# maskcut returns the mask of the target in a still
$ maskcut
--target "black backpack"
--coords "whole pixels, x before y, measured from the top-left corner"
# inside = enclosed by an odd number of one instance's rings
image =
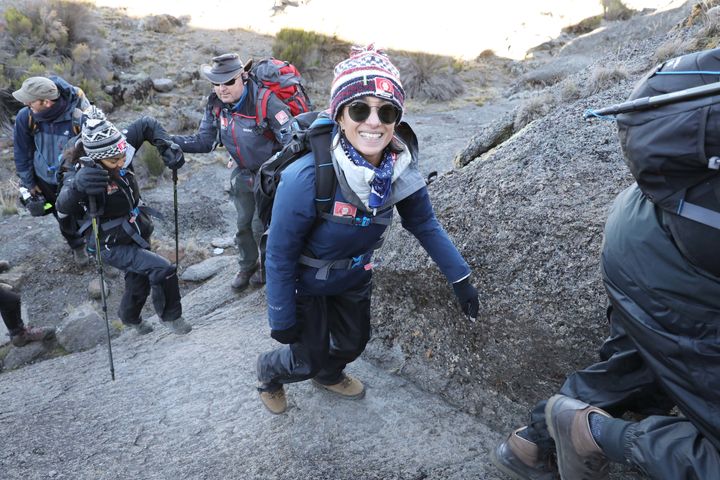
[[[315,151],[316,191],[316,209],[319,214],[330,212],[336,186],[336,178],[330,155],[331,132],[334,124],[326,115],[322,115],[317,112],[306,112],[295,117],[294,131],[292,140],[273,156],[262,164],[257,173],[253,188],[257,212],[265,230],[269,227],[274,199],[283,170],[292,163],[310,151]]]
[[[640,80],[626,103],[619,106],[635,104],[635,109],[616,115],[618,132],[626,163],[644,194],[654,203],[669,212],[720,230],[720,200],[712,192],[720,187],[720,94],[716,90],[713,94],[711,84],[716,84],[720,73],[720,48],[694,53],[671,59],[656,67]],[[686,96],[680,101],[672,100],[688,89],[700,90],[699,86],[711,93],[698,96]],[[653,100],[662,97],[668,99],[667,103],[653,107]]]

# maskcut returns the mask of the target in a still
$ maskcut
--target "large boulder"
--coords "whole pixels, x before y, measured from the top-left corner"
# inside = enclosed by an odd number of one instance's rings
[[[469,323],[461,313],[449,285],[417,241],[396,223],[389,235],[376,276],[373,318],[375,340],[400,355],[403,372],[413,375],[421,385],[446,393],[449,398],[475,412],[492,411],[496,398],[507,398],[526,406],[553,393],[570,371],[595,361],[595,353],[607,331],[606,304],[598,263],[606,212],[614,196],[633,182],[621,157],[613,123],[605,122],[586,123],[581,113],[591,105],[586,100],[558,108],[549,115],[533,122],[480,160],[442,176],[429,186],[436,214],[473,270],[472,279],[481,292],[481,312],[476,324]],[[614,98],[623,98],[632,85],[628,83],[614,90]],[[608,100],[595,97],[592,105],[605,104]],[[428,369],[437,373],[429,377]]]

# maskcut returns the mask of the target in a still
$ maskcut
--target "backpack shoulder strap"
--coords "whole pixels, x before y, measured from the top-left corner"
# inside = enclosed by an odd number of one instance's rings
[[[82,129],[83,115],[83,110],[77,107],[73,109],[72,118],[72,125],[73,135],[79,135]]]
[[[331,135],[333,124],[332,122],[321,119],[321,123],[313,123],[307,133],[307,140],[311,149],[314,153],[316,181],[316,208],[319,218],[330,212],[336,190],[337,182],[331,155],[330,145],[332,140]]]

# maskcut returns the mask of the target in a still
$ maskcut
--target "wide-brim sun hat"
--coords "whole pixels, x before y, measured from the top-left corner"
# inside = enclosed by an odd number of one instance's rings
[[[239,75],[244,70],[244,66],[237,53],[228,53],[212,58],[212,65],[203,64],[200,69],[202,74],[211,82],[217,84],[226,83]]]

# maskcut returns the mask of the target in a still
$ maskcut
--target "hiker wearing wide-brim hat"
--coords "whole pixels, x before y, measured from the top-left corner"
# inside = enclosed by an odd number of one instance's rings
[[[200,69],[203,76],[213,84],[222,84],[236,78],[248,70],[240,59],[238,54],[234,53],[228,53],[213,58],[211,65],[203,64]]]
[[[365,393],[363,382],[345,373],[345,367],[363,352],[370,337],[373,252],[381,246],[396,209],[402,220],[402,226],[416,237],[438,266],[454,290],[464,315],[475,321],[479,307],[478,292],[470,282],[471,270],[434,215],[424,177],[419,173],[417,139],[407,124],[401,122],[405,95],[398,71],[385,54],[371,45],[365,48],[355,48],[350,57],[336,66],[331,90],[329,116],[316,120],[313,127],[323,122],[330,132],[323,140],[324,147],[315,143],[312,150],[286,167],[276,191],[267,243],[267,302],[271,337],[285,346],[260,355],[257,362],[258,389],[261,401],[271,413],[283,413],[287,406],[284,385],[311,379],[316,386],[347,399],[361,399]],[[318,214],[316,207],[316,170],[325,167],[336,172],[336,187],[331,197],[332,205],[327,214]]]
[[[68,169],[57,203],[59,211],[69,214],[97,216],[98,238],[93,238],[95,233],[88,219],[80,229],[92,251],[99,244],[101,261],[125,272],[125,288],[118,311],[121,322],[141,334],[151,333],[152,327],[142,319],[141,312],[148,296],[152,292],[153,305],[162,323],[175,333],[186,334],[192,327],[184,321],[176,267],[166,259],[150,250],[150,237],[154,229],[151,216],[158,213],[142,202],[140,189],[134,173],[133,162],[136,150],[146,141],[157,147],[166,166],[177,171],[184,163],[184,156],[177,146],[173,146],[165,129],[152,117],[144,116],[132,123],[122,131],[106,119],[101,111],[92,107],[86,111],[86,117],[80,137],[75,145],[64,152],[65,164]],[[93,205],[97,205],[97,212],[92,211]]]
[[[17,113],[13,135],[15,168],[22,187],[27,189],[35,201],[27,204],[44,206],[39,213],[44,214],[53,214],[57,221],[62,235],[72,251],[75,262],[82,267],[89,264],[85,250],[83,239],[77,235],[77,219],[71,216],[59,216],[54,207],[60,181],[60,156],[69,139],[79,133],[82,111],[91,105],[82,90],[55,76],[47,77],[28,77],[19,89],[13,92],[13,97],[26,106]]]
[[[257,84],[247,79],[252,61],[243,63],[237,53],[227,53],[213,58],[212,63],[200,66],[201,73],[212,85],[212,92],[208,98],[204,116],[196,133],[192,135],[175,135],[171,138],[187,153],[209,153],[219,146],[225,146],[230,157],[228,168],[234,167],[231,175],[230,195],[237,212],[237,231],[234,239],[238,250],[238,271],[230,286],[239,292],[252,284],[256,286],[264,285],[264,273],[259,267],[259,243],[264,227],[257,216],[253,188],[256,173],[261,164],[282,148],[292,137],[292,115],[289,107],[272,94],[268,97],[266,118],[259,118],[256,108],[258,93]]]

